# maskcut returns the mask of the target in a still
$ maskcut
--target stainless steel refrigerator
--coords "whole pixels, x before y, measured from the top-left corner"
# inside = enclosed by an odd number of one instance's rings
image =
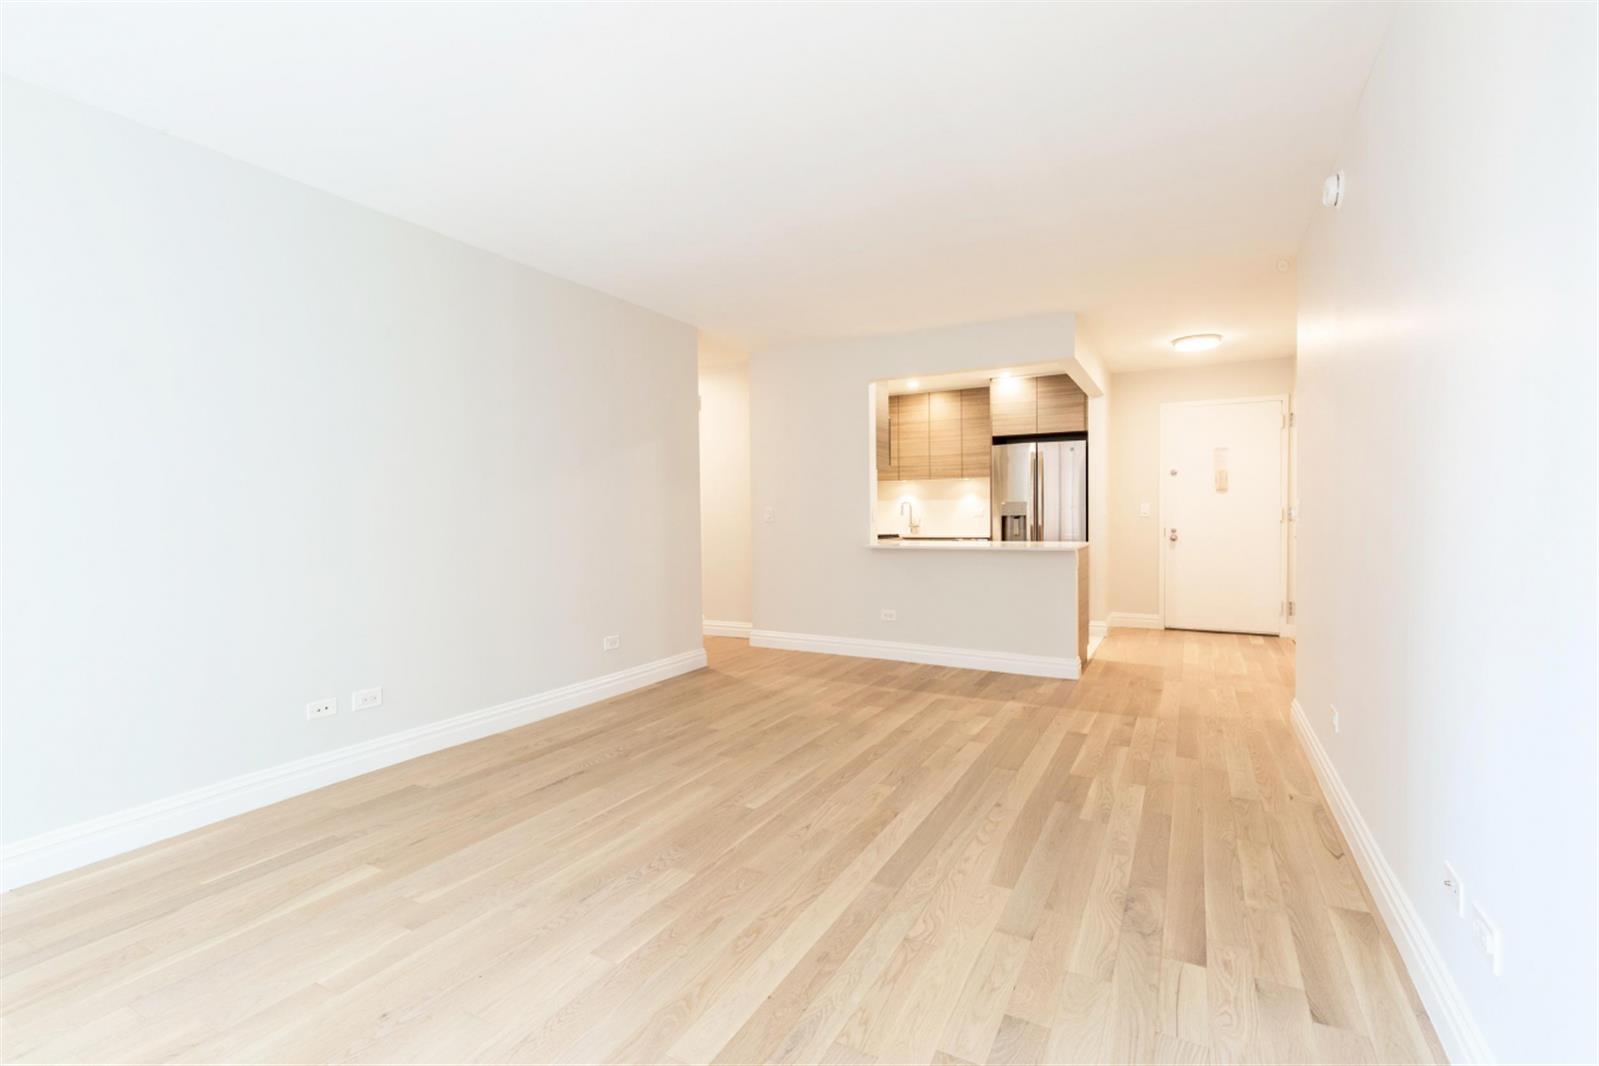
[[[1011,541],[1087,541],[1087,473],[1086,440],[1052,440],[997,444],[992,447],[991,472],[991,513],[992,539]]]

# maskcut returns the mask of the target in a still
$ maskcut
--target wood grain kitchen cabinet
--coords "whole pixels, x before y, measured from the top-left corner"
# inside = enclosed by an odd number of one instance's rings
[[[897,472],[894,467],[894,457],[892,443],[892,428],[891,399],[884,388],[877,391],[875,403],[876,420],[876,460],[877,480],[882,481],[897,480]]]
[[[1036,379],[1037,429],[1038,433],[1086,432],[1086,395],[1068,375],[1052,375]]]
[[[930,478],[931,458],[929,433],[930,427],[928,394],[912,394],[892,397],[891,402],[891,445],[894,451],[896,473],[899,480],[915,480]]]
[[[899,471],[901,419],[900,396],[889,397],[889,459],[886,467],[880,468],[880,480],[899,480]]]
[[[1030,378],[995,379],[990,388],[990,408],[993,437],[998,437],[1037,433],[1037,412],[1036,379]]]
[[[958,390],[928,393],[929,425],[930,477],[935,478],[958,478],[962,476],[962,417],[961,394]]]
[[[961,422],[961,476],[966,478],[991,476],[992,429],[991,425],[989,388],[983,387],[962,390],[960,394]]]

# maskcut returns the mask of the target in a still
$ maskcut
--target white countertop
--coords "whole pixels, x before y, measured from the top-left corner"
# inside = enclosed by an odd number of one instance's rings
[[[890,539],[873,541],[867,546],[875,550],[900,551],[923,551],[934,550],[981,551],[1023,553],[1054,552],[1074,552],[1089,547],[1088,542],[1046,541],[933,540],[916,540]]]

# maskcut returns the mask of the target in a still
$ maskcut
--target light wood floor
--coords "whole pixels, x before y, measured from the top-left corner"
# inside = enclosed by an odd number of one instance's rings
[[[350,781],[4,897],[3,1052],[6,1060],[757,1062],[1442,1061],[1436,1040],[1284,718],[1292,687],[1292,645],[1275,639],[1117,630],[1079,683],[747,648],[743,641],[711,639],[712,668],[609,702]]]

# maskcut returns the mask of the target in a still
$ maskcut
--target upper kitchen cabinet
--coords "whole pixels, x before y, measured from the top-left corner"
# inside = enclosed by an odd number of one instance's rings
[[[1069,376],[1063,374],[1036,378],[1037,433],[1086,432],[1086,395]]]
[[[990,415],[990,397],[988,388],[963,389],[959,394],[960,408],[961,477],[990,477],[991,450],[993,434]]]
[[[878,388],[875,400],[876,464],[878,481],[897,481],[897,473],[894,467],[894,451],[892,445],[891,399],[885,389]]]
[[[877,470],[879,481],[988,477],[992,438],[987,387],[878,397]]]
[[[1002,378],[992,383],[990,394],[990,405],[992,436],[997,437],[1034,434],[1038,431],[1036,378]]]
[[[1063,374],[1032,378],[1006,378],[993,381],[990,394],[993,437],[1002,437],[1086,431],[1086,396],[1069,376]]]
[[[930,478],[958,478],[962,476],[962,414],[961,393],[956,390],[928,393],[929,428]]]
[[[890,403],[891,443],[897,480],[926,479],[931,476],[930,419],[928,394],[911,394],[892,397]]]

